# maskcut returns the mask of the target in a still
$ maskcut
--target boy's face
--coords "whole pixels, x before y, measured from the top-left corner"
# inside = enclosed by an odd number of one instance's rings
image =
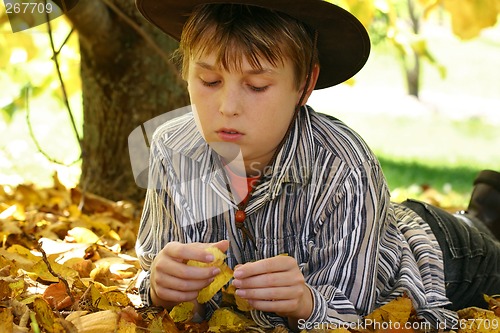
[[[299,101],[301,93],[294,84],[294,71],[290,61],[286,59],[277,67],[261,59],[262,69],[256,70],[244,59],[240,70],[226,71],[216,64],[215,55],[203,55],[198,58],[190,59],[187,78],[188,89],[200,130],[208,143],[217,142],[225,142],[238,145],[242,153],[247,173],[255,173],[263,168],[269,163],[285,134],[293,117],[296,105]]]

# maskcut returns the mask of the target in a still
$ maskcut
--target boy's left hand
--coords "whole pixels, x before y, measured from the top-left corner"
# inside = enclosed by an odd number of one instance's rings
[[[293,257],[287,256],[278,256],[240,265],[235,268],[233,284],[237,289],[236,294],[241,297],[247,299],[252,307],[258,310],[277,313],[279,316],[287,317],[291,320],[306,319],[312,314],[313,302],[311,292],[305,283],[304,277],[300,270],[296,261]]]

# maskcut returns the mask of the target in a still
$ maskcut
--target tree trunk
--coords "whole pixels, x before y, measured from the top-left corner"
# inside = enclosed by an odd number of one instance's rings
[[[420,58],[416,51],[412,49],[412,55],[413,59],[409,59],[406,63],[405,67],[406,69],[406,80],[407,84],[408,94],[417,98],[419,98],[420,80],[420,76],[421,72],[420,68]],[[414,0],[407,0],[409,14],[412,30],[415,35],[418,35],[420,30],[420,20],[418,15],[416,11]],[[410,58],[410,55],[406,56]]]
[[[84,0],[66,15],[71,20],[79,34],[80,41],[82,86],[84,119],[82,150],[83,159],[80,186],[86,191],[100,195],[113,200],[140,200],[145,193],[134,182],[128,150],[128,137],[132,130],[146,121],[165,112],[187,105],[189,101],[185,87],[174,66],[164,59],[177,47],[177,42],[169,38],[144,20],[137,11],[133,0]],[[157,45],[164,53],[158,52],[152,44]]]
[[[413,61],[408,61],[405,67],[406,72],[406,76],[407,90],[408,94],[417,98],[419,98],[420,78],[420,59],[417,53],[413,52]],[[408,65],[409,62],[412,65]]]

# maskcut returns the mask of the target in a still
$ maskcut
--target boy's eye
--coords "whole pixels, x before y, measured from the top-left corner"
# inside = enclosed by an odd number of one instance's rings
[[[209,87],[214,87],[218,84],[221,82],[219,80],[215,81],[206,81],[202,79],[200,79],[203,85]]]
[[[256,86],[249,85],[250,89],[256,92],[263,92],[267,90],[269,86],[258,87]]]

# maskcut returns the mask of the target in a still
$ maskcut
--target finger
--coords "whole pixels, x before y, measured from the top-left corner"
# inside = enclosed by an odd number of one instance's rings
[[[156,288],[159,288],[175,290],[183,292],[197,292],[210,284],[215,278],[201,279],[191,279],[179,278],[175,276],[171,275],[161,274],[155,274],[153,283],[155,284]]]
[[[217,247],[220,251],[225,252],[228,250],[229,246],[229,241],[227,240],[222,240],[216,243],[212,243],[211,246]]]
[[[248,300],[272,301],[287,300],[298,298],[300,296],[300,291],[301,289],[294,286],[289,286],[285,287],[262,288],[246,289],[237,289],[235,294]]]
[[[245,289],[256,288],[282,287],[298,285],[304,283],[304,277],[298,270],[296,274],[291,274],[289,270],[285,272],[280,272],[270,273],[252,276],[245,278],[234,278],[232,284],[237,288]]]
[[[165,246],[163,250],[167,255],[180,261],[196,260],[197,261],[209,263],[214,260],[214,256],[210,253],[204,250],[208,244],[194,243],[184,244],[176,242],[170,242]]]
[[[269,273],[286,271],[291,270],[298,267],[296,260],[292,257],[286,256],[278,256],[270,258],[264,259],[254,262],[245,264],[235,268],[234,277],[239,279],[248,277],[258,275]]]
[[[192,301],[196,299],[198,295],[198,291],[185,292],[173,289],[161,287],[157,287],[153,289],[157,297],[168,302],[172,302],[177,303]]]
[[[218,267],[205,267],[189,266],[183,262],[179,262],[174,260],[165,260],[163,261],[158,261],[156,264],[155,269],[158,275],[161,274],[165,277],[168,276],[173,276],[180,279],[189,280],[206,280],[214,277],[221,272]]]
[[[279,314],[281,316],[285,316],[289,313],[290,309],[294,309],[298,306],[297,301],[298,300],[292,299],[288,300],[248,300],[249,303],[254,309],[266,312],[271,312]]]

